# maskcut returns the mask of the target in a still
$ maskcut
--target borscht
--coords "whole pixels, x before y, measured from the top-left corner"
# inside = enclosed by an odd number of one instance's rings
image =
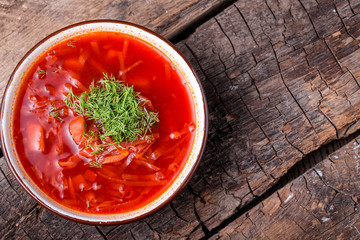
[[[38,187],[55,201],[71,209],[82,212],[107,214],[128,212],[143,207],[161,195],[171,184],[186,162],[194,139],[195,124],[194,107],[190,95],[181,75],[174,65],[160,51],[139,39],[122,33],[108,32],[91,32],[65,40],[53,46],[39,57],[26,72],[17,95],[13,116],[12,130],[17,154],[25,170]]]

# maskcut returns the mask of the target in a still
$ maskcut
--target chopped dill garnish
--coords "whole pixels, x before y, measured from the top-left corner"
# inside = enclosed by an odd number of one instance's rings
[[[36,73],[38,74],[40,79],[44,78],[46,75],[47,74],[46,71],[42,70],[40,70]]]
[[[103,167],[102,166],[102,165],[97,159],[95,160],[88,162],[90,163],[84,164],[87,165],[88,164],[90,167],[99,168]]]
[[[75,41],[74,40],[70,40],[67,42],[67,46],[75,48],[76,46],[75,45]]]
[[[95,150],[91,152],[91,154],[96,156],[101,154],[105,149],[104,149],[100,147]]]
[[[58,121],[62,121],[63,120],[60,116],[60,114],[62,110],[57,110],[54,103],[52,103],[52,104],[49,111],[49,116],[50,116],[58,120]]]
[[[176,71],[177,70],[175,65],[171,62],[171,65],[172,69]]]
[[[90,207],[89,201],[90,200],[86,199],[87,208],[89,209]]]
[[[60,117],[60,114],[61,110],[56,110],[58,111],[53,111],[49,112],[49,116],[53,117],[58,120],[60,121],[64,120]]]
[[[60,66],[54,71],[52,72],[54,73],[58,73],[62,68],[62,66]]]
[[[139,93],[134,91],[132,86],[127,86],[111,75],[104,74],[103,78],[95,84],[94,80],[89,88],[89,92],[82,93],[79,97],[74,94],[71,88],[65,100],[66,105],[75,112],[80,115],[86,116],[90,120],[94,120],[97,126],[101,128],[101,133],[99,133],[99,137],[103,140],[111,136],[116,142],[129,141],[133,141],[140,137],[144,136],[147,132],[151,131],[151,127],[156,123],[159,122],[158,113],[147,110],[144,106],[147,100],[143,100],[138,97]]]

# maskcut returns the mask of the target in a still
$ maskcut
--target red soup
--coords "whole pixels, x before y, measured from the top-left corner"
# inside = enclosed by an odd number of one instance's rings
[[[146,205],[165,191],[183,167],[189,154],[194,135],[194,115],[192,102],[181,76],[173,65],[163,54],[147,44],[133,37],[117,33],[90,33],[68,40],[53,47],[42,55],[31,67],[25,75],[16,102],[14,114],[13,131],[17,153],[25,169],[36,184],[54,200],[74,210],[93,213],[117,213],[130,211]]]

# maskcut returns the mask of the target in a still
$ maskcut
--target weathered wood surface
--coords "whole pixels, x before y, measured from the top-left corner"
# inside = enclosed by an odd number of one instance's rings
[[[360,213],[359,209],[360,189],[360,139],[356,139],[350,143],[329,156],[329,158],[320,163],[300,177],[288,184],[242,216],[238,218],[210,239],[279,239],[360,239]]]
[[[187,38],[177,45],[194,66],[203,84],[208,99],[210,127],[208,146],[198,170],[188,186],[173,202],[157,213],[140,221],[122,226],[94,227],[78,224],[64,220],[43,209],[23,193],[1,159],[2,176],[0,182],[4,188],[1,192],[3,205],[0,224],[0,235],[4,238],[67,238],[69,232],[74,232],[74,238],[95,238],[117,239],[186,238],[197,239],[207,236],[223,222],[266,191],[291,167],[304,156],[326,143],[349,134],[359,129],[360,103],[360,52],[359,48],[360,30],[360,1],[305,1],[243,0],[235,3],[199,27]],[[20,39],[17,32],[7,29],[8,33],[0,41],[7,46],[0,49],[0,58],[14,60],[13,66],[7,61],[2,61],[3,75],[9,74],[22,54],[10,51],[15,44],[9,40]],[[18,50],[23,51],[48,33],[32,33],[32,26],[28,25],[20,33],[28,41],[19,43]],[[39,14],[54,22],[54,28],[66,25],[63,21],[73,22],[66,15],[73,12],[69,10],[58,19],[44,9]],[[44,8],[53,13],[59,12],[53,3]],[[82,17],[94,14],[89,10]],[[17,13],[21,12],[22,4],[19,4]],[[94,5],[90,9],[102,9]],[[37,14],[33,8],[29,13]],[[227,234],[227,227],[221,233]],[[342,182],[341,178],[332,180]]]
[[[211,231],[221,223],[267,190],[292,166],[302,157],[325,143],[353,132],[359,128],[358,121],[360,99],[358,78],[360,73],[359,62],[360,53],[358,39],[360,33],[358,24],[360,3],[344,1],[338,2],[324,1],[239,1],[198,28],[196,32],[183,42],[185,46],[181,48],[189,57],[193,55],[199,65],[198,72],[206,76],[203,82],[208,98],[210,113],[210,132],[207,150],[197,173],[189,186],[197,196],[195,200],[195,210],[205,229]]]
[[[42,39],[51,33],[71,24],[83,21],[99,19],[107,19],[128,21],[142,25],[166,37],[172,37],[198,19],[222,5],[226,4],[230,0],[202,0],[198,1],[188,0],[183,1],[179,0],[165,1],[167,0],[149,0],[125,1],[121,0],[115,1],[106,0],[102,1],[90,0],[78,0],[74,1],[60,0],[56,1],[20,0],[0,0],[0,91],[0,95],[2,96],[6,83],[16,65],[29,49]]]

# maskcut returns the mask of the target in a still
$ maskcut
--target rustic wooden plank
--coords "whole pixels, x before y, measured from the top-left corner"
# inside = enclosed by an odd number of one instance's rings
[[[160,1],[154,2],[147,0],[142,0],[130,3],[126,2],[103,1],[99,2],[93,1],[59,1],[55,2],[23,1],[0,1],[0,43],[1,75],[0,88],[1,94],[13,68],[30,47],[50,33],[58,29],[77,22],[92,19],[110,19],[125,20],[143,25],[167,37],[175,36],[181,30],[187,27],[188,25],[230,1]],[[37,206],[35,202],[23,191],[9,172],[4,159],[0,159],[2,172],[0,176],[1,191],[0,234],[4,238],[21,238],[26,237],[34,239],[57,238],[65,238],[69,232],[73,232],[73,236],[79,238],[87,238],[91,235],[95,238],[102,238],[96,227],[85,227],[78,224],[66,221]],[[198,229],[199,223],[194,214],[193,207],[189,208],[180,201],[175,200],[170,207],[165,208],[160,214],[155,217],[146,219],[153,225],[170,236],[177,237],[184,233],[189,233],[194,229]],[[130,229],[134,228],[134,236],[142,235],[146,232],[154,231],[146,228],[147,224],[136,224],[129,224],[129,228],[103,227],[99,230],[109,235],[109,239],[117,238],[119,229],[126,229],[126,236],[131,236]],[[192,201],[194,207],[194,196],[185,190],[185,198],[187,203]],[[177,216],[177,209],[182,212],[183,216]],[[182,227],[185,221],[188,228]],[[202,235],[196,231],[192,234]],[[106,229],[114,230],[107,233]]]
[[[63,27],[82,21],[97,19],[104,19],[123,20],[139,24],[149,28],[166,37],[176,36],[179,32],[207,14],[232,1],[228,0],[204,0],[196,1],[190,0],[182,1],[178,0],[172,1],[155,1],[150,0],[130,1],[88,1],[84,0],[76,1],[49,1],[0,0],[0,47],[0,95],[2,96],[6,83],[12,71],[23,55],[36,43],[49,34]]]
[[[209,116],[210,124],[208,145],[200,166],[189,186],[174,202],[157,213],[141,221],[122,226],[106,227],[98,227],[102,234],[111,239],[121,236],[125,238],[137,238],[141,236],[168,239],[190,238],[197,239],[202,237],[236,212],[270,188],[285,172],[305,155],[331,140],[345,136],[359,129],[359,89],[358,76],[360,72],[358,65],[360,28],[359,21],[360,3],[355,1],[287,1],[263,0],[251,1],[239,1],[205,23],[186,39],[176,45],[192,63],[202,82],[206,93],[210,112]],[[46,213],[46,218],[44,236],[52,237],[51,223],[58,221],[56,216]],[[75,223],[66,223],[67,228],[79,232]],[[26,229],[21,221],[15,229]],[[6,222],[16,226],[16,220]],[[27,29],[24,34],[34,37]]]
[[[360,214],[359,209],[360,187],[360,144],[359,137],[332,154],[325,160],[308,171],[302,176],[289,183],[260,204],[243,215],[227,226],[210,239],[359,239],[360,233]]]
[[[349,3],[326,1],[298,1],[284,2],[257,0],[259,1],[239,1],[198,28],[195,33],[178,45],[195,66],[198,64],[197,71],[201,77],[207,95],[210,112],[210,132],[207,150],[197,173],[191,182],[190,186],[194,193],[198,195],[195,205],[197,215],[205,227],[205,231],[210,231],[267,190],[292,166],[305,155],[334,139],[343,137],[359,129],[358,121],[360,89],[358,81],[359,70],[358,15],[353,15],[359,4],[353,2],[350,9]]]

